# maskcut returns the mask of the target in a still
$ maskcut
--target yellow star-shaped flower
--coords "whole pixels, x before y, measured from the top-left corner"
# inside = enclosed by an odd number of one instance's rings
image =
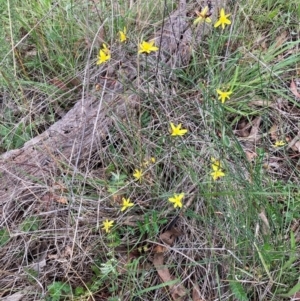
[[[159,48],[155,46],[154,45],[154,41],[150,41],[148,42],[144,41],[139,45],[139,49],[138,53],[142,53],[151,54],[149,53],[154,52],[158,50],[159,50]]]
[[[103,223],[103,228],[101,229],[103,229],[107,232],[105,233],[109,233],[110,232],[110,228],[114,226],[113,225],[114,221],[111,220],[110,222],[107,218]]]
[[[220,160],[218,160],[213,157],[211,159],[212,167],[213,171],[216,171],[221,169],[221,164]]]
[[[182,200],[184,197],[184,193],[179,193],[181,194],[174,194],[174,196],[168,199],[171,203],[173,203],[175,209],[177,207],[182,208],[183,204],[182,205]]]
[[[122,42],[126,42],[127,40],[127,34],[126,36],[127,32],[126,27],[124,27],[123,31],[119,31],[120,41]]]
[[[127,200],[126,198],[122,198],[123,203],[122,206],[121,211],[124,211],[128,208],[134,206],[134,203],[131,202],[129,197]]]
[[[211,177],[212,175],[214,181],[218,180],[219,178],[225,176],[225,173],[220,169],[216,169],[218,170],[214,170],[211,174]]]
[[[108,61],[109,59],[110,61],[111,56],[110,51],[107,47],[106,44],[103,44],[102,49],[100,49],[98,57],[97,65],[99,65]]]
[[[275,142],[274,147],[280,147],[285,145],[286,144],[283,140],[279,140]]]
[[[213,178],[213,180],[216,180],[220,178],[221,177],[225,176],[225,174],[222,169],[221,162],[222,161],[215,159],[213,156],[211,159],[211,166],[213,170],[213,173],[212,171],[211,175]]]
[[[178,126],[175,126],[172,122],[170,123],[171,129],[171,136],[182,136],[187,133],[187,129],[181,129],[181,126],[183,125],[179,124]]]
[[[218,20],[214,25],[215,28],[221,25],[223,29],[225,28],[225,24],[230,25],[231,23],[231,21],[227,18],[231,15],[229,14],[225,15],[225,10],[222,8],[220,12],[220,16]]]
[[[220,99],[222,103],[224,103],[226,99],[226,98],[230,99],[230,95],[232,94],[232,91],[222,91],[219,89],[216,90],[219,96],[218,97],[219,101]]]
[[[197,12],[198,18],[195,19],[193,23],[195,25],[199,23],[202,23],[204,21],[207,23],[211,23],[211,19],[207,16],[207,14],[209,10],[208,6],[207,6],[200,12],[201,13]]]
[[[140,169],[135,169],[134,174],[133,172],[133,177],[137,180],[141,181],[143,174],[142,170]]]

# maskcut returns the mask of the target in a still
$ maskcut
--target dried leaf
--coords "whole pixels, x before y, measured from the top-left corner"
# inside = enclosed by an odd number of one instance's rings
[[[64,192],[68,190],[65,185],[65,184],[59,181],[57,182],[55,182],[52,187],[52,190],[55,191]]]
[[[51,199],[52,201],[53,195],[51,192],[48,192],[46,193],[41,197],[41,201],[45,202],[49,202]]]
[[[300,292],[296,292],[293,296],[292,299],[293,301],[300,300]]]
[[[176,278],[172,277],[168,269],[163,265],[164,259],[164,254],[162,253],[156,253],[155,255],[154,253],[154,258],[153,263],[157,271],[157,272],[164,283],[166,283],[170,282]],[[169,286],[170,293],[172,297],[173,300],[179,301],[183,301],[186,294],[186,292],[184,288],[181,284],[173,284]]]
[[[271,139],[275,141],[278,140],[278,136],[277,131],[278,133],[278,128],[277,124],[273,124],[269,130],[269,133],[271,137]]]
[[[26,58],[31,57],[33,57],[37,55],[37,50],[36,49],[32,49],[27,51],[26,50],[25,56]]]
[[[63,251],[62,253],[62,257],[68,257],[72,255],[72,248],[71,247],[67,245]]]
[[[65,92],[69,90],[64,82],[63,82],[56,77],[55,77],[51,79],[50,78],[49,83],[55,86],[59,89]]]
[[[172,229],[166,231],[160,235],[160,239],[166,244],[170,246],[172,246],[176,238],[183,234],[182,233],[174,227],[170,228]]]
[[[274,105],[271,101],[261,100],[252,100],[254,101],[250,101],[249,104],[250,105],[262,107],[273,107]]]
[[[131,261],[140,257],[140,254],[135,253],[131,252],[126,256],[120,256],[119,261],[118,259],[117,271],[121,274],[127,274],[128,272],[128,266],[126,265],[130,264]],[[140,271],[150,270],[154,268],[153,267],[151,263],[147,261],[140,261],[139,259],[139,262],[137,266],[135,267],[137,272]]]
[[[289,142],[288,146],[288,150],[290,148],[295,151],[300,152],[300,132]]]
[[[244,120],[239,123],[236,130],[233,132],[239,137],[245,138],[241,140],[252,141],[258,141],[256,140],[260,139],[261,135],[258,134],[261,121],[261,117],[256,117],[253,121],[249,123]],[[251,127],[251,131],[250,129]]]
[[[258,136],[259,128],[261,121],[261,116],[259,116],[255,118],[252,122],[252,127],[250,132],[250,136],[251,136],[255,137]]]
[[[259,212],[259,216],[263,222],[263,224],[262,231],[264,235],[270,234],[270,227],[269,222],[265,214],[264,209],[260,214]]]
[[[31,269],[36,270],[34,271],[40,272],[42,271],[45,266],[46,268],[47,262],[46,264],[46,260],[45,258],[43,259],[38,262],[34,263],[31,267]]]
[[[276,48],[277,48],[281,46],[286,42],[287,38],[287,31],[283,31],[280,35],[276,37],[275,49]]]
[[[59,203],[64,204],[68,204],[68,202],[67,198],[62,196],[58,197],[56,196],[57,195],[53,196],[54,200]]]
[[[298,88],[296,82],[293,80],[292,80],[290,85],[290,89],[293,94],[298,98],[300,98],[300,93],[298,92]]]
[[[199,286],[197,284],[193,284],[192,299],[194,301],[206,301],[201,298],[201,296]]]
[[[292,147],[293,150],[296,151],[300,152],[300,141],[297,141]]]
[[[153,252],[156,253],[164,253],[168,250],[167,249],[166,247],[160,245],[156,245],[153,249]]]
[[[257,154],[255,152],[251,151],[245,151],[245,154],[248,161],[250,162],[254,161],[252,160],[257,157]]]

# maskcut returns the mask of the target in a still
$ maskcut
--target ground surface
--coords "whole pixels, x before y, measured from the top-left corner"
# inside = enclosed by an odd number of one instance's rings
[[[184,1],[89,2],[61,0],[54,3],[50,1],[1,3],[3,25],[1,29],[0,126],[0,188],[1,214],[0,237],[0,299],[7,300],[226,300],[295,300],[299,294],[299,161],[300,141],[299,122],[300,114],[299,27],[300,11],[297,1],[266,0],[236,1],[190,1],[186,7]],[[150,54],[138,53],[140,42],[152,40],[157,49]],[[99,49],[104,49],[103,43],[110,49],[110,58],[98,65]],[[223,7],[230,23],[215,27],[222,14]],[[120,32],[127,29],[127,41],[120,41]]]

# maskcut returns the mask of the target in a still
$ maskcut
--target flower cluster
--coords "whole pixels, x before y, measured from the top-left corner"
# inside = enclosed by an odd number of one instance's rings
[[[145,159],[141,165],[142,165],[142,168],[137,168],[134,170],[133,177],[134,177],[136,181],[140,181],[141,182],[143,177],[144,171],[143,169],[149,167],[150,165],[155,163],[156,161],[157,160],[153,157],[149,158],[151,159]]]
[[[148,55],[152,52],[158,51],[160,49],[154,45],[154,41],[152,40],[148,42],[144,41],[142,41],[138,46],[138,54],[144,53]],[[107,62],[111,59],[111,53],[109,49],[106,44],[103,44],[102,47],[99,52],[98,56],[97,65],[100,65]],[[125,43],[127,40],[127,30],[125,26],[123,29],[119,31],[119,39],[121,43]]]
[[[150,40],[149,42],[143,41],[139,44],[138,49],[138,54],[150,54],[151,52],[155,52],[160,49],[154,45],[154,41]],[[206,5],[201,12],[197,12],[198,17],[194,20],[194,24],[196,25],[203,22],[210,23],[213,21],[210,18],[210,8]],[[100,49],[98,57],[97,64],[98,65],[108,62],[111,58],[111,53],[106,44],[103,44],[101,49]],[[222,7],[218,21],[213,26],[216,27],[222,26],[223,30],[225,27],[225,25],[230,25],[231,21],[227,18],[231,15],[229,14],[225,14],[225,11]],[[121,43],[127,42],[127,30],[125,26],[124,29],[119,31],[119,39]]]
[[[143,54],[148,55],[159,50],[159,49],[155,44],[154,40],[146,41],[142,40],[138,47],[138,54]],[[145,171],[150,165],[156,162],[155,158],[151,157],[150,159],[142,161],[141,168],[135,169],[132,175],[136,181],[142,182]],[[211,162],[212,171],[211,175],[213,180],[217,180],[225,175],[220,161],[212,157]],[[211,23],[212,21],[210,17],[210,8],[207,6],[197,13],[197,18],[192,22],[196,25],[203,22],[207,23]],[[107,45],[103,44],[98,54],[97,65],[101,65],[111,60],[111,52]],[[187,129],[183,128],[181,123],[176,125],[172,122],[170,122],[170,135],[173,137],[185,135],[188,131]],[[168,201],[173,204],[174,208],[182,209],[183,205],[183,199],[185,195],[182,191],[181,193],[175,193],[172,197],[168,197]],[[213,27],[217,27],[222,26],[223,30],[226,24],[230,26],[231,22],[228,18],[231,14],[225,14],[224,9],[221,9],[219,18]],[[217,89],[218,99],[223,103],[230,98],[232,91],[222,91],[221,89]],[[129,198],[123,197],[121,206],[119,211],[123,212],[135,205]],[[106,233],[110,232],[114,225],[114,221],[112,220],[104,219],[102,228]],[[127,42],[127,30],[126,27],[119,31],[119,40],[122,44]],[[284,145],[282,141],[275,142],[275,148]]]
[[[212,22],[210,18],[209,7],[207,6],[200,12],[201,13],[197,12],[197,16],[199,16],[193,21],[194,25],[196,25],[203,22],[210,23]],[[230,25],[231,23],[231,21],[227,18],[231,15],[229,14],[225,14],[225,10],[222,8],[220,12],[220,15],[218,20],[214,25],[215,28],[219,27],[221,25],[223,30],[225,27],[225,25]]]
[[[211,165],[213,172],[211,174],[212,177],[214,181],[215,181],[224,176],[225,176],[225,173],[223,171],[220,160],[216,160],[216,159],[212,157],[211,160]]]
[[[121,211],[122,212],[128,209],[129,208],[134,206],[134,204],[135,203],[131,202],[130,198],[124,198],[123,196],[122,200],[122,204]],[[112,227],[113,227],[114,222],[115,221],[106,219],[102,224],[103,225],[102,229],[107,233],[109,233],[110,232]]]

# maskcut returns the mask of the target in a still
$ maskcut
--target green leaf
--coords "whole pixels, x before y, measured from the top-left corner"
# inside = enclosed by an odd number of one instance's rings
[[[155,286],[150,287],[140,291],[135,295],[138,296],[139,296],[147,292],[154,291],[152,290],[157,290],[159,289],[167,286],[171,286],[176,284],[181,281],[177,280],[179,279],[173,279],[175,280],[171,280],[160,284]]]
[[[4,228],[5,229],[1,229],[0,232],[0,247],[4,246],[10,239],[10,236],[8,231]]]
[[[296,293],[300,291],[300,283],[297,283],[288,293],[284,294],[280,294],[279,296],[286,297],[290,297],[294,295]]]
[[[230,282],[230,287],[232,292],[239,301],[247,301],[249,300],[243,286],[238,282]]]
[[[226,135],[225,135],[221,138],[223,138],[223,142],[226,147],[230,147],[231,143],[229,137]]]
[[[294,262],[297,258],[296,251],[296,242],[294,233],[291,231],[290,235],[291,239],[291,248],[290,257],[288,261],[286,262],[282,268],[282,270],[285,270],[290,269],[290,268]]]

